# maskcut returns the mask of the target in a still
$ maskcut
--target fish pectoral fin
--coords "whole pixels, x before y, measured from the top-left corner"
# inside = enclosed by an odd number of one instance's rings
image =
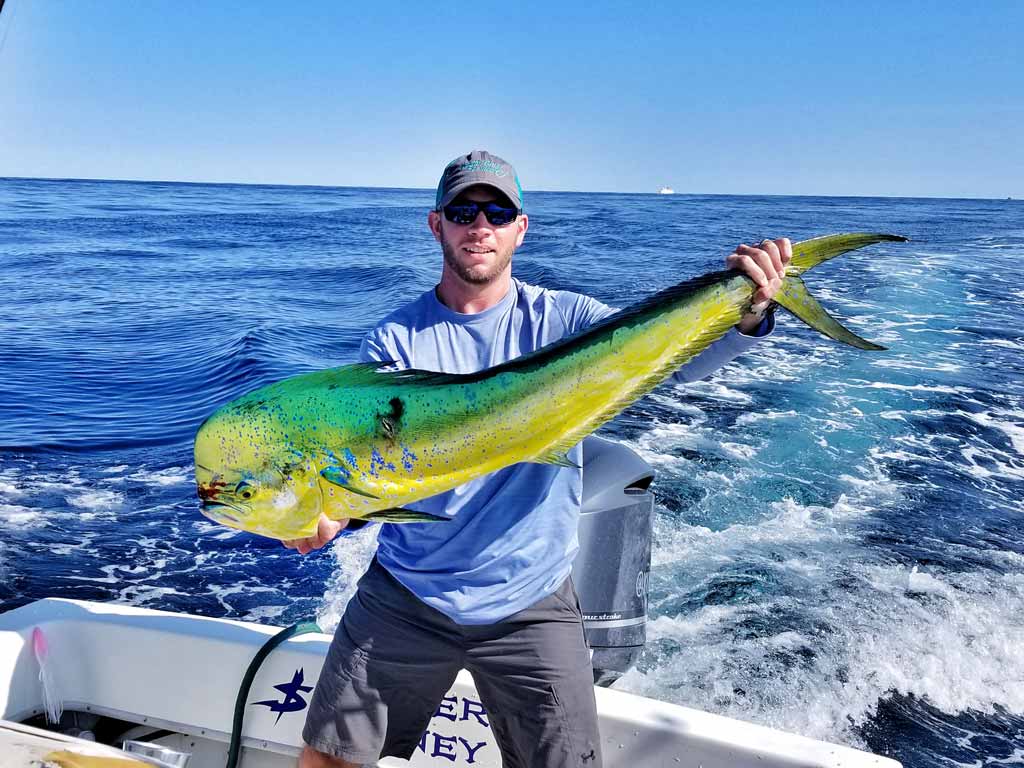
[[[404,508],[392,508],[372,512],[362,516],[363,519],[384,523],[438,522],[449,522],[451,518]]]
[[[329,482],[348,491],[361,496],[372,499],[379,499],[379,497],[352,484],[351,479],[351,474],[346,468],[338,466],[328,466],[321,470],[320,475]]]
[[[786,309],[806,324],[833,339],[863,350],[885,350],[885,347],[864,339],[843,326],[823,308],[809,292],[803,281],[798,277],[790,275],[784,279],[781,288],[775,296],[774,301]]]

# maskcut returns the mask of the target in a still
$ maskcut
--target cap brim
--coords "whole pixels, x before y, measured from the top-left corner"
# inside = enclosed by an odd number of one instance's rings
[[[507,191],[496,185],[487,181],[473,180],[469,180],[455,184],[440,201],[439,209],[451,203],[459,194],[472,187],[479,186],[485,186],[494,190],[500,194],[511,204],[519,210],[520,206],[509,195]]]

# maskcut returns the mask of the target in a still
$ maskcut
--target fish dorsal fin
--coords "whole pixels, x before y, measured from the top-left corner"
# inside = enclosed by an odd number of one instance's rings
[[[458,383],[464,383],[481,377],[477,374],[457,374],[437,372],[417,369],[399,369],[388,371],[382,371],[381,375],[386,376],[391,381],[404,384],[417,385],[440,385]]]
[[[307,383],[317,384],[332,388],[343,388],[378,385],[382,383],[385,372],[380,369],[393,364],[390,360],[382,362],[361,362],[308,373],[304,377]]]
[[[381,386],[390,384],[433,385],[462,382],[466,377],[461,374],[451,374],[413,369],[387,369],[397,363],[393,361],[373,361],[361,362],[304,374],[301,378],[304,384],[343,389],[361,387]],[[296,379],[288,379],[278,385],[286,383],[293,387]]]

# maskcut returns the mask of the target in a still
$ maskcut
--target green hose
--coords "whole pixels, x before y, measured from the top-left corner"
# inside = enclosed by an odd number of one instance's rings
[[[243,678],[236,700],[234,711],[229,751],[226,768],[235,768],[240,755],[243,722],[246,702],[254,679],[264,660],[275,648],[292,637],[308,633],[318,633],[322,631],[315,622],[306,622],[293,625],[277,633],[260,648],[249,665]]]

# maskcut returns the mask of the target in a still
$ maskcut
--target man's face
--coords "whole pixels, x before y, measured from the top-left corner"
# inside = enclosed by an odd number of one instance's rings
[[[500,226],[492,225],[481,212],[471,224],[460,225],[447,220],[442,212],[431,212],[430,217],[431,228],[442,247],[446,267],[450,269],[467,284],[484,285],[493,281],[510,268],[511,257],[515,249],[522,243],[527,227],[527,217],[523,215],[506,225]],[[495,202],[504,206],[512,205],[503,195],[485,185],[468,188],[455,199],[453,203],[476,202],[480,203]]]

